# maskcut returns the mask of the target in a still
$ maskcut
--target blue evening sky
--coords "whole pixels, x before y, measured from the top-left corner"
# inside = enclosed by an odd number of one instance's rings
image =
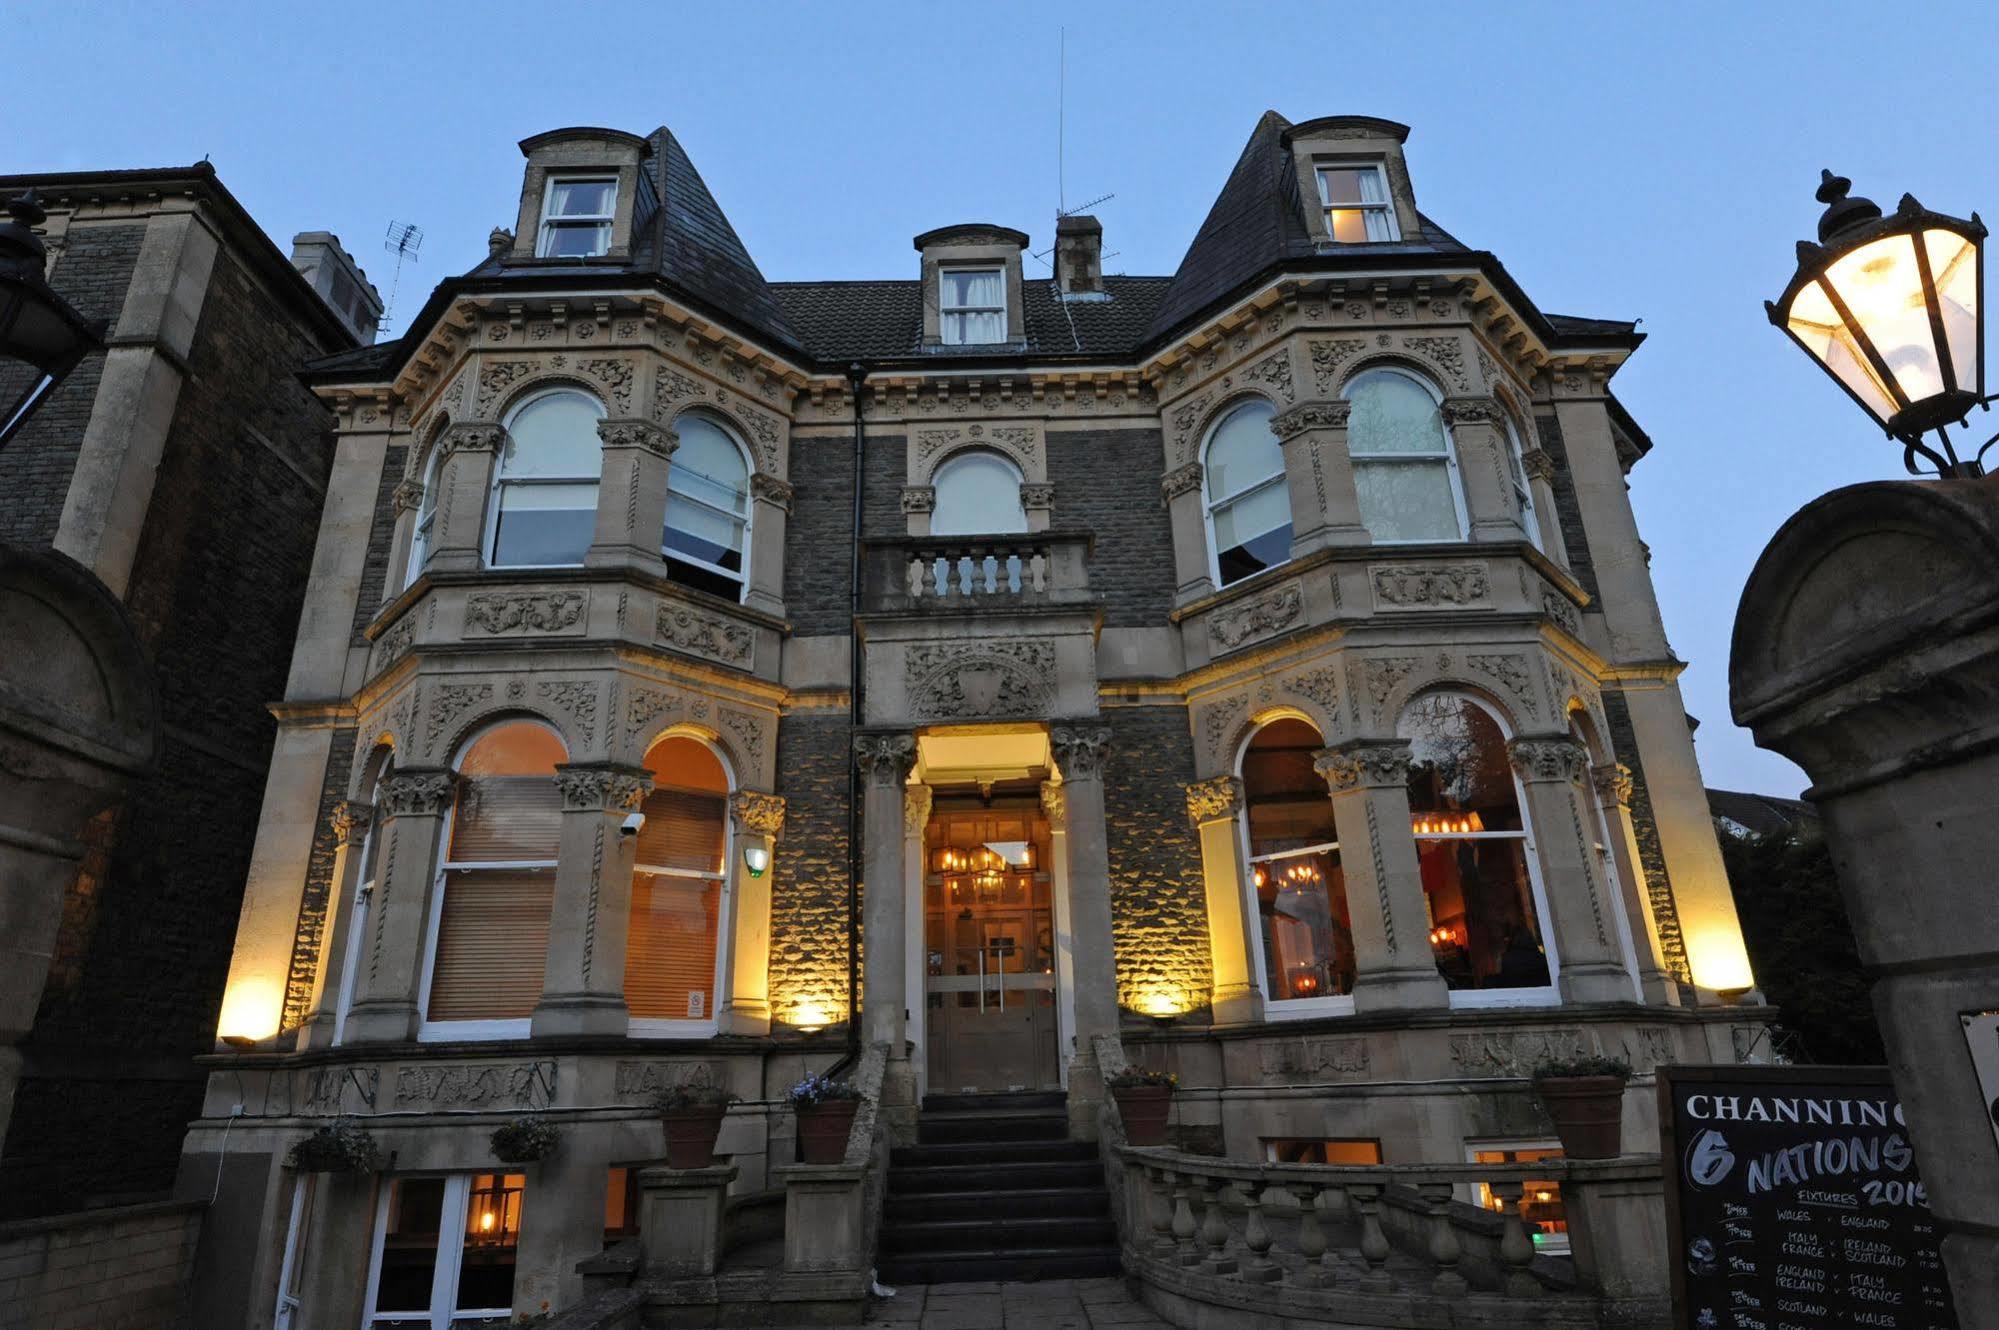
[[[1665,615],[1710,785],[1796,795],[1803,775],[1731,725],[1725,677],[1734,608],[1756,555],[1786,516],[1829,487],[1897,474],[1899,455],[1765,319],[1761,301],[1779,292],[1819,212],[1810,195],[1826,165],[1890,208],[1905,189],[1941,211],[1999,213],[1998,8],[1990,4],[1358,5],[1163,3],[1117,5],[539,4],[10,4],[0,7],[0,171],[180,165],[211,156],[223,181],[285,249],[296,230],[338,232],[387,294],[391,270],[380,241],[392,218],[426,230],[421,262],[405,271],[396,311],[412,315],[432,283],[479,260],[490,228],[514,223],[522,136],[561,125],[672,126],[769,279],[915,276],[912,235],[952,221],[991,220],[1024,229],[1044,249],[1057,205],[1057,25],[1068,27],[1067,198],[1072,206],[1101,194],[1108,272],[1172,273],[1259,115],[1378,114],[1413,126],[1407,152],[1420,207],[1468,244],[1494,251],[1544,310],[1642,320],[1650,339],[1614,383],[1657,447],[1631,477]]]

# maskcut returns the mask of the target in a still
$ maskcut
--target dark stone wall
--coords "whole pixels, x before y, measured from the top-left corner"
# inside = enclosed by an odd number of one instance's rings
[[[57,944],[66,966],[45,992],[34,1029],[22,1047],[28,1063],[0,1167],[0,1218],[77,1208],[94,1200],[162,1191],[171,1185],[185,1123],[198,1113],[202,1079],[190,1060],[212,1046],[276,726],[266,704],[282,695],[330,466],[330,418],[294,377],[304,359],[324,352],[226,247],[217,258],[135,560],[126,606],[155,667],[164,730],[158,769],[130,786],[104,849],[102,874],[81,873]]]
[[[794,493],[785,542],[784,598],[786,611],[799,635],[845,634],[850,630],[853,486],[851,437],[794,439],[789,473]],[[863,537],[893,537],[906,532],[900,497],[906,474],[905,435],[868,435],[864,458]]]
[[[1565,441],[1556,416],[1548,414],[1535,417],[1543,448],[1556,464],[1552,484],[1568,563],[1577,580],[1594,600],[1599,594],[1590,552],[1581,518],[1579,504],[1567,457]]]
[[[1055,488],[1052,525],[1059,529],[1085,529],[1097,536],[1088,569],[1092,591],[1105,599],[1105,626],[1162,626],[1171,608],[1175,579],[1170,519],[1157,484],[1164,471],[1163,437],[1157,429],[1047,433],[1049,479]]]
[[[283,1026],[288,1029],[302,1023],[308,1014],[313,981],[318,967],[320,942],[333,889],[333,874],[339,845],[330,822],[334,806],[345,798],[355,757],[356,729],[342,728],[334,730],[321,790],[313,841],[309,855],[284,1003]]]
[[[852,730],[845,712],[792,714],[780,718],[777,743],[777,792],[787,800],[785,825],[774,854],[769,982],[774,1021],[792,1024],[799,1004],[812,1004],[836,1019],[846,1006],[848,839],[848,771],[852,761]]]
[[[1657,823],[1642,760],[1633,729],[1629,709],[1621,692],[1606,688],[1602,694],[1612,744],[1618,759],[1629,767],[1633,781],[1630,812],[1647,894],[1653,907],[1662,952],[1668,968],[1684,982],[1691,982],[1691,972],[1672,887],[1659,840]]]
[[[1105,773],[1107,833],[1120,1004],[1147,1014],[1146,997],[1160,993],[1177,996],[1195,1008],[1206,1008],[1212,988],[1203,877],[1198,839],[1187,817],[1184,786],[1195,779],[1193,743],[1186,708],[1171,705],[1108,709],[1101,719],[1113,731]]]
[[[0,450],[0,541],[45,548],[54,541],[78,453],[96,397],[104,363],[104,352],[88,354]],[[51,286],[87,318],[116,324],[144,236],[145,225],[82,226],[71,231],[51,279]],[[10,361],[0,367],[0,412],[8,409],[36,376],[30,368]]]
[[[382,607],[391,572],[388,566],[397,518],[393,497],[395,488],[402,478],[408,443],[392,443],[387,448],[378,486],[369,540],[360,579],[351,638],[352,646],[363,647],[368,645],[365,629]],[[400,574],[395,582],[400,589]]]

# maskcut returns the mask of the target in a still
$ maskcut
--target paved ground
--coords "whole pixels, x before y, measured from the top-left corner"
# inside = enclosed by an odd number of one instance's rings
[[[872,1299],[865,1325],[890,1330],[1168,1330],[1167,1324],[1129,1296],[1121,1279],[1090,1279],[1011,1283],[968,1283],[902,1287],[894,1299]]]

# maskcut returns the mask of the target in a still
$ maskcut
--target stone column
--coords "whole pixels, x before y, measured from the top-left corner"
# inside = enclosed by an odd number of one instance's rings
[[[908,1058],[907,1025],[910,997],[907,991],[905,889],[905,782],[916,760],[915,740],[909,733],[866,733],[855,736],[855,751],[862,773],[864,806],[862,833],[865,852],[862,913],[862,1046],[887,1045],[888,1057],[881,1087],[880,1111],[891,1136],[901,1142],[914,1140],[915,1077]]]
[[[793,494],[791,484],[759,472],[750,478],[751,512],[751,547],[745,603],[753,608],[780,615],[784,612],[783,587],[785,538]]]
[[[1350,406],[1345,400],[1303,402],[1274,417],[1270,425],[1280,441],[1285,463],[1286,483],[1293,524],[1291,555],[1293,559],[1327,546],[1369,544],[1372,538],[1361,519],[1354,476],[1347,448],[1347,429]]]
[[[780,795],[742,790],[731,796],[730,809],[735,831],[732,860],[727,869],[731,881],[732,935],[723,941],[725,960],[723,991],[726,996],[718,1014],[720,1034],[768,1036],[771,1020],[768,984],[772,870],[775,862],[775,842],[782,831],[786,803]],[[760,846],[769,856],[770,865],[761,876],[751,876],[744,862],[745,851]]]
[[[1050,528],[1054,495],[1054,485],[1045,483],[1023,483],[1019,488],[1021,501],[1029,533],[1044,532]]]
[[[354,801],[336,803],[329,820],[337,841],[308,1014],[296,1037],[297,1049],[329,1047],[333,1042],[341,991],[346,977],[348,954],[356,917],[362,906],[360,876],[365,846],[376,815],[375,805]]]
[[[1050,828],[1049,870],[1051,875],[1051,900],[1056,968],[1059,1066],[1065,1082],[1068,1066],[1076,1051],[1075,976],[1075,945],[1070,897],[1068,816],[1066,795],[1061,785],[1045,781],[1040,787],[1041,806]]]
[[[1527,538],[1522,514],[1516,504],[1508,469],[1502,407],[1491,397],[1448,397],[1441,409],[1457,452],[1472,541],[1519,541]]]
[[[1447,1006],[1449,994],[1428,944],[1429,918],[1414,839],[1407,789],[1411,745],[1405,740],[1358,740],[1320,751],[1314,762],[1330,788],[1356,957],[1355,1008],[1359,1012]]]
[[[1568,556],[1552,483],[1556,467],[1551,456],[1539,447],[1523,453],[1522,462],[1533,501],[1542,551],[1553,561],[1566,570],[1569,566]]]
[[[1069,910],[1074,952],[1075,1052],[1068,1065],[1067,1082],[1071,1131],[1080,1139],[1097,1139],[1099,1110],[1105,1093],[1094,1040],[1118,1037],[1119,1010],[1103,772],[1110,736],[1108,728],[1053,728],[1050,743],[1061,780],[1068,821]]]
[[[366,930],[365,949],[358,959],[353,1001],[345,1025],[345,1043],[400,1042],[415,1039],[420,1019],[417,1003],[429,913],[433,906],[443,823],[455,790],[455,776],[448,770],[406,768],[387,778],[380,787],[384,816],[379,833],[383,838],[382,866]]]
[[[1590,776],[1595,788],[1597,809],[1602,818],[1607,858],[1606,868],[1613,876],[1629,929],[1643,1001],[1649,1005],[1680,1006],[1679,986],[1666,967],[1629,808],[1634,783],[1629,769],[1615,762],[1591,767]]]
[[[925,836],[934,796],[928,785],[906,785],[903,808],[904,860],[903,888],[905,945],[903,962],[905,977],[916,986],[909,995],[907,1037],[911,1047],[916,1081],[920,1091],[927,1081],[926,998],[924,953],[926,949],[924,883],[926,872]]]
[[[451,425],[436,446],[442,450],[438,483],[440,488],[432,545],[425,562],[425,570],[465,570],[483,568],[487,508],[498,451],[504,444],[505,432],[495,423],[462,423]]]
[[[669,460],[679,441],[676,431],[643,418],[607,417],[596,422],[602,449],[597,511],[592,543],[583,560],[586,566],[627,566],[664,576],[662,551]]]
[[[624,994],[636,836],[622,833],[625,818],[640,808],[653,783],[645,768],[608,764],[559,764],[554,777],[563,799],[543,994],[532,1015],[531,1033],[536,1036],[572,1034],[624,1034],[629,1015]]]
[[[1253,969],[1256,950],[1252,934],[1256,921],[1245,900],[1245,872],[1237,816],[1243,805],[1243,784],[1236,776],[1222,776],[1186,786],[1186,808],[1199,839],[1202,858],[1212,973],[1211,1008],[1215,1025],[1255,1024],[1263,1018],[1263,996]]]
[[[1189,463],[1167,474],[1162,481],[1162,498],[1168,508],[1173,545],[1177,604],[1186,604],[1216,590],[1211,571],[1202,493],[1203,469],[1198,461]]]
[[[1599,872],[1581,784],[1588,766],[1587,749],[1570,735],[1519,737],[1508,744],[1508,756],[1519,781],[1531,852],[1537,856],[1552,918],[1546,922],[1544,941],[1552,941],[1559,964],[1559,989],[1565,1002],[1635,1001],[1637,995],[1619,952],[1608,890]]]

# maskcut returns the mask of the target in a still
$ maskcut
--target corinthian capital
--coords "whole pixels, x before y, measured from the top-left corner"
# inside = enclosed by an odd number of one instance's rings
[[[564,810],[577,811],[631,812],[640,809],[653,783],[651,774],[644,769],[613,764],[559,765],[554,778],[562,794]]]
[[[334,805],[329,816],[329,826],[339,845],[357,845],[365,838],[376,812],[374,805],[358,801],[342,800]]]
[[[1504,419],[1502,409],[1497,401],[1490,397],[1453,396],[1445,399],[1441,409],[1446,421],[1452,425],[1477,424],[1498,424]]]
[[[438,444],[441,459],[459,452],[494,452],[504,439],[504,431],[496,424],[461,423],[450,426]]]
[[[633,448],[640,449],[668,459],[678,446],[678,435],[673,429],[644,418],[624,417],[607,417],[597,421],[597,430],[603,448]]]
[[[1523,781],[1575,781],[1581,778],[1588,766],[1588,753],[1581,743],[1567,735],[1515,739],[1507,745],[1508,756],[1515,771]]]
[[[1107,727],[1056,728],[1051,731],[1051,744],[1058,767],[1066,780],[1100,778],[1108,751],[1111,733]]]
[[[425,487],[421,481],[411,478],[405,478],[397,483],[392,493],[394,510],[397,514],[418,510],[421,506],[425,491]]]
[[[880,785],[902,785],[917,760],[914,737],[905,733],[856,735],[854,741],[856,759],[865,778]]]
[[[1411,762],[1410,744],[1403,740],[1381,742],[1358,742],[1321,750],[1314,756],[1314,767],[1326,780],[1330,789],[1335,793],[1358,788],[1401,788],[1406,786]]]
[[[451,773],[439,770],[404,770],[386,779],[382,785],[382,799],[390,816],[434,816],[441,813],[453,794],[455,783]]]
[[[1207,822],[1230,816],[1242,805],[1244,790],[1240,779],[1230,774],[1186,785],[1185,789],[1186,807],[1190,821],[1197,827]]]
[[[1169,472],[1162,480],[1162,496],[1168,502],[1181,495],[1197,491],[1202,484],[1202,465],[1195,461]]]
[[[787,512],[791,510],[794,492],[790,484],[778,478],[759,472],[750,477],[750,491],[753,498],[769,502]]]
[[[775,839],[782,831],[786,808],[785,798],[773,794],[754,791],[740,791],[731,796],[730,807],[735,826],[738,830]]]
[[[1271,420],[1271,428],[1280,440],[1287,440],[1309,430],[1334,428],[1343,429],[1349,425],[1350,403],[1344,400],[1303,402],[1277,415]]]
[[[1607,808],[1620,808],[1628,805],[1634,788],[1632,772],[1624,765],[1613,762],[1590,767],[1590,773],[1601,803]]]

